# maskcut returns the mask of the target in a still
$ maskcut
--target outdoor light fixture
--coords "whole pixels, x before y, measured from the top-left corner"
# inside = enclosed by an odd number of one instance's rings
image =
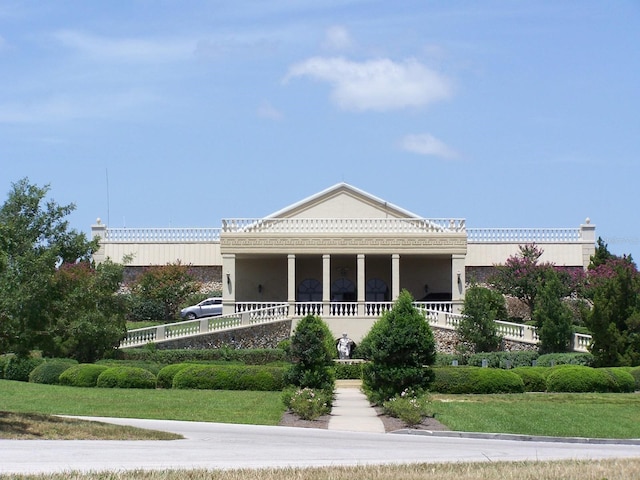
[[[260,284],[258,284],[258,293],[262,293],[263,289],[263,286]]]
[[[461,283],[462,282],[461,277],[461,273],[459,270],[457,273],[457,279],[458,283]]]
[[[228,273],[226,275],[227,279],[227,283],[230,287],[231,283],[231,280],[230,273]]]

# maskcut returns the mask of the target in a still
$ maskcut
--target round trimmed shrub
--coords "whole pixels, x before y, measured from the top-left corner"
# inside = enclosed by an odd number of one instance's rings
[[[156,389],[156,378],[154,374],[143,368],[137,367],[130,367],[122,366],[108,368],[101,373],[97,380],[97,387],[104,388],[127,388],[152,389]]]
[[[160,388],[170,389],[173,385],[174,377],[179,371],[192,365],[188,363],[179,363],[177,364],[169,365],[163,368],[158,372],[157,379],[157,387]]]
[[[59,379],[59,383],[62,385],[78,387],[94,387],[96,386],[99,375],[109,367],[93,364],[80,364],[71,367],[60,374]]]
[[[45,361],[41,358],[11,356],[5,365],[4,376],[5,380],[10,380],[28,382],[31,371]]]
[[[439,367],[433,369],[436,377],[429,387],[431,391],[440,393],[457,394],[482,394],[505,393],[523,393],[525,390],[524,382],[520,376],[510,370],[495,369],[476,367]]]
[[[547,391],[552,392],[606,392],[610,391],[612,384],[611,376],[603,371],[589,367],[577,365],[562,365],[564,366],[554,368],[547,378]]]
[[[546,392],[546,375],[549,369],[545,367],[519,367],[512,370],[511,371],[519,376],[523,381],[526,392]]]
[[[635,390],[640,390],[640,367],[634,367],[629,370],[629,372],[633,377],[635,381]]]
[[[59,376],[70,367],[78,364],[77,360],[69,359],[53,359],[49,360],[46,360],[29,373],[29,382],[43,384],[59,384]]]
[[[625,367],[613,367],[611,368],[605,368],[601,369],[611,378],[611,382],[610,391],[617,393],[630,393],[635,391],[635,379]]]
[[[185,368],[181,369],[174,375],[173,388],[182,389],[202,389],[237,390],[280,391],[285,387],[284,374],[286,369],[282,367],[248,366],[238,365],[223,366],[218,365],[190,365]]]

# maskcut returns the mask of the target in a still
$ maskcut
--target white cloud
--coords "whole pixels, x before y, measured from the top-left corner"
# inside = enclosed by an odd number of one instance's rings
[[[349,33],[345,27],[339,26],[331,26],[325,33],[325,38],[323,42],[323,47],[327,49],[336,50],[345,50],[351,47],[353,43]]]
[[[443,142],[427,132],[422,134],[414,134],[406,135],[400,142],[400,147],[405,150],[422,155],[439,157],[447,159],[458,158],[458,153],[449,147]]]
[[[265,101],[258,107],[257,113],[259,117],[265,118],[273,120],[280,120],[284,118],[284,116],[281,111],[272,106],[270,103]]]
[[[291,66],[284,80],[299,77],[308,77],[329,83],[332,87],[331,98],[341,109],[358,111],[371,110],[382,111],[412,107],[421,107],[450,97],[452,93],[452,85],[448,79],[413,59],[409,59],[402,62],[394,62],[388,59],[381,59],[362,62],[355,62],[340,58],[329,58],[315,57]]]
[[[121,39],[107,38],[71,30],[63,30],[55,33],[54,38],[66,47],[76,50],[92,58],[103,60],[108,60],[146,62],[174,61],[192,58],[196,47],[196,41],[188,39],[156,39],[152,40],[131,38]]]

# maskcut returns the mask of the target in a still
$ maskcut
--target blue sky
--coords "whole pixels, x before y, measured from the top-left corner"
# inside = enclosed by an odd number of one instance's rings
[[[613,253],[632,253],[640,261],[640,222],[638,194],[640,171],[640,1],[371,1],[365,0],[291,1],[69,1],[41,2],[4,0],[0,5],[0,192],[4,201],[12,183],[24,177],[38,185],[51,184],[51,197],[61,204],[76,203],[76,210],[69,218],[74,229],[87,232],[98,216],[112,227],[217,227],[222,218],[262,217],[342,181],[427,218],[465,217],[469,227],[577,227],[589,216]]]

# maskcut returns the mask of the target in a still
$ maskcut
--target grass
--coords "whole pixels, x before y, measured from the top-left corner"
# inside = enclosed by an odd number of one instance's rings
[[[71,439],[80,440],[173,440],[183,438],[182,436],[172,433],[142,429],[126,426],[121,426],[98,422],[92,422],[75,419],[58,417],[49,415],[7,412],[0,412],[0,439],[24,439],[57,440]]]
[[[0,411],[66,415],[178,420],[263,425],[277,425],[285,409],[279,392],[227,391],[192,390],[152,390],[84,388],[37,384],[4,380],[0,380]]]
[[[599,438],[640,438],[640,394],[598,394],[594,393],[554,394],[533,394],[491,395],[433,395],[433,408],[437,419],[453,430],[475,432],[507,433],[549,436]]]
[[[33,475],[0,475],[0,479],[33,480],[181,480],[187,478],[191,480],[242,480],[246,479],[259,480],[352,480],[356,479],[379,480],[421,480],[427,478],[437,480],[502,480],[507,479],[530,480],[549,480],[553,479],[572,480],[626,480],[640,477],[640,459],[615,459],[596,461],[528,462],[519,462],[424,464],[315,468],[303,469],[299,468],[213,471],[207,470],[109,472],[105,473],[74,473],[68,472],[57,474]]]

